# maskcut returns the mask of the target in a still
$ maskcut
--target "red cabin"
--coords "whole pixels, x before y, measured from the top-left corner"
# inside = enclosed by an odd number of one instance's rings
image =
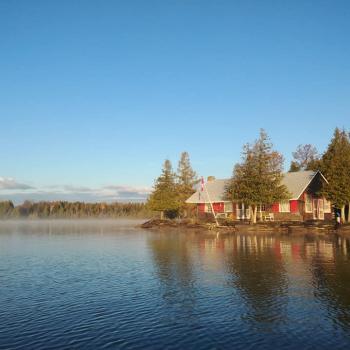
[[[332,212],[331,203],[319,193],[323,185],[328,183],[326,179],[320,171],[301,171],[296,172],[285,173],[282,182],[286,187],[291,196],[288,200],[268,206],[263,204],[258,207],[258,220],[291,220],[296,221],[319,220],[332,220]],[[230,180],[225,179],[217,180],[211,176],[202,190],[198,190],[185,202],[197,204],[197,211],[199,216],[211,216],[213,209],[217,216],[228,217],[237,220],[241,220],[250,219],[250,214],[249,207],[243,203],[232,202],[225,199],[225,189]]]

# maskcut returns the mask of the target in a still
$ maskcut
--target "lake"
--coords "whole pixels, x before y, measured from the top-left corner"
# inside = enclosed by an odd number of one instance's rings
[[[0,349],[234,349],[350,349],[350,240],[339,237],[328,237],[238,234],[225,235],[205,232],[174,229],[167,231],[150,231],[137,228],[138,221],[118,220],[98,221],[59,221],[9,222],[0,223]]]

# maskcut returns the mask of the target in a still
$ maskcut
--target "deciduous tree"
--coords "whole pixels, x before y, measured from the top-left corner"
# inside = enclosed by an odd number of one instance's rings
[[[293,157],[293,161],[291,163],[290,171],[309,170],[319,170],[314,168],[318,166],[318,161],[320,157],[317,150],[313,145],[309,144],[302,145],[300,144],[297,148],[295,152],[292,153]]]

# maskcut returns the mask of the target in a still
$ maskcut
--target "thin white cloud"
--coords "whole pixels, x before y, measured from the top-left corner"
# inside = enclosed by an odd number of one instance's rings
[[[39,187],[35,188],[28,185],[17,183],[13,178],[6,178],[7,181],[2,181],[0,176],[0,200],[11,200],[18,204],[25,200],[36,201],[54,201],[58,200],[71,201],[100,202],[114,202],[118,201],[123,202],[141,202],[146,200],[151,191],[151,187],[141,187],[117,185],[114,184],[96,188],[84,186],[64,185],[54,185],[43,187]]]
[[[64,191],[69,192],[87,193],[90,193],[94,191],[94,189],[88,187],[80,186],[64,185],[62,188]]]
[[[26,184],[17,182],[14,178],[8,177],[0,177],[0,190],[24,190],[33,189],[33,187]]]

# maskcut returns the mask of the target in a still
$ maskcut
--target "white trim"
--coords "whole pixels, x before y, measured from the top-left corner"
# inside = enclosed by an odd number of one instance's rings
[[[324,199],[318,199],[318,219],[320,220],[324,220]]]
[[[324,199],[318,198],[314,198],[313,201],[313,219],[316,220],[324,220]]]
[[[287,200],[283,201],[279,202],[279,212],[282,213],[290,213],[290,200]],[[289,209],[287,210],[283,210],[282,212],[282,208],[281,203],[284,202],[285,204],[289,203],[288,204]]]
[[[233,213],[233,203],[230,201],[226,201],[228,202],[224,202],[224,212],[227,213]],[[227,210],[227,206],[229,206],[229,210]]]
[[[328,181],[323,175],[320,171],[321,170],[316,171],[312,178],[310,180],[305,187],[301,192],[297,198],[293,198],[289,200],[299,200],[300,197],[304,192],[316,176],[319,173],[326,182],[328,184],[329,182]]]
[[[328,184],[329,184],[328,180],[327,180],[320,170],[318,170],[317,173],[320,173],[323,178],[326,182]]]
[[[306,197],[304,203],[304,205],[305,213],[313,213],[313,200],[312,196],[306,193],[305,195]],[[307,203],[310,204],[311,208],[310,210],[307,210]],[[309,202],[307,202],[306,198],[309,198]]]
[[[211,205],[208,203],[204,203],[204,212],[207,213],[212,213]]]

